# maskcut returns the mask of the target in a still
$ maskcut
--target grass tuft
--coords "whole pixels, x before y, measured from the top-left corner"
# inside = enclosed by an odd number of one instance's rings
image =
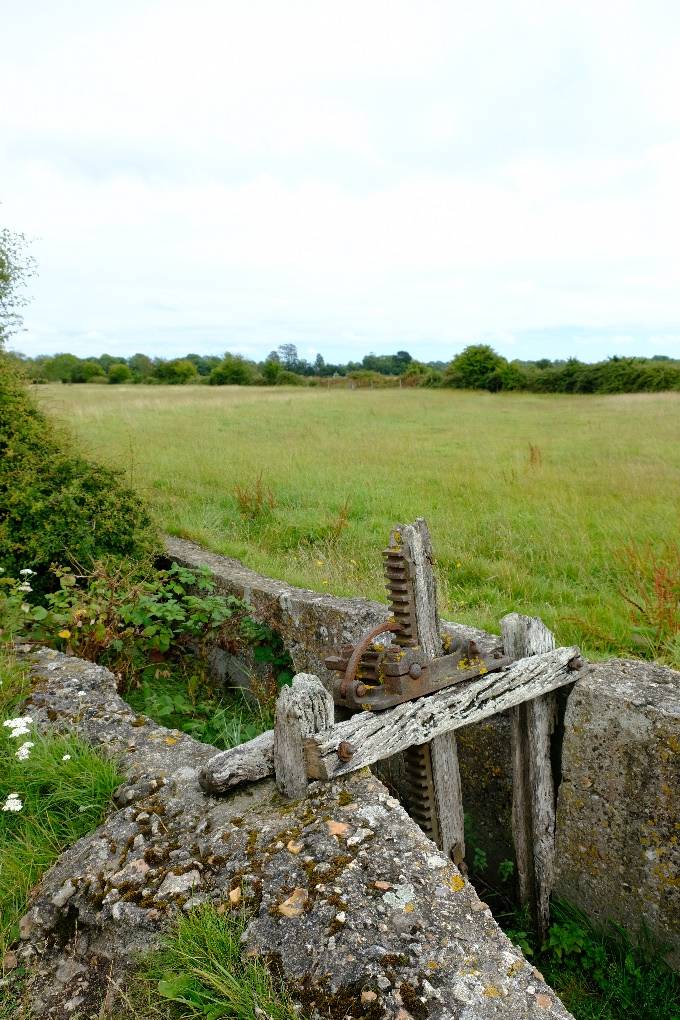
[[[284,988],[260,960],[242,957],[240,940],[247,922],[246,915],[219,914],[214,906],[203,906],[179,918],[161,950],[143,960],[135,978],[121,994],[121,1002],[114,1020],[136,1020],[172,1017],[247,1020],[299,1020],[299,1016]]]

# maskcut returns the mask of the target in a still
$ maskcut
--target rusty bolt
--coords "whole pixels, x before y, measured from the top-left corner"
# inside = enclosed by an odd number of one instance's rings
[[[414,679],[419,678],[422,672],[422,668],[420,664],[414,662],[409,669],[409,675]]]
[[[339,759],[344,762],[349,762],[354,754],[356,749],[347,741],[341,741],[337,749],[337,754]]]
[[[368,692],[368,688],[365,684],[361,683],[357,683],[354,689],[354,695],[359,698],[365,696]]]

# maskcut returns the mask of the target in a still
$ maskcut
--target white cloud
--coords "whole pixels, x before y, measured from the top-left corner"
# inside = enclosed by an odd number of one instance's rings
[[[8,23],[0,90],[13,97],[0,114],[0,214],[7,224],[34,236],[40,270],[20,347],[26,350],[138,350],[235,349],[262,354],[289,339],[331,358],[407,345],[420,357],[448,357],[454,344],[482,336],[497,337],[511,349],[525,331],[572,326],[604,330],[600,337],[654,332],[677,345],[680,209],[676,193],[680,167],[679,75],[672,42],[680,23],[678,9],[660,0],[640,6],[631,2],[481,3],[293,2],[122,3],[110,8],[36,2],[17,9]]]

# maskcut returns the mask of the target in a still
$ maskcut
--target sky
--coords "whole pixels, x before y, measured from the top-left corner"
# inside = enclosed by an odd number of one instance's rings
[[[166,357],[229,351],[260,359],[282,343],[295,343],[302,357],[341,361],[404,349],[420,360],[448,360],[469,343],[488,342],[508,358],[603,358],[616,354],[680,354],[680,5],[676,0],[466,0],[183,0],[80,0],[0,0],[0,225],[28,235],[39,272],[29,287],[31,301],[13,348],[28,354],[129,355],[138,351]]]

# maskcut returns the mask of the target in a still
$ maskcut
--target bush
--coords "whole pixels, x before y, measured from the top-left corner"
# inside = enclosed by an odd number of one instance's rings
[[[255,372],[253,365],[237,355],[226,354],[221,363],[212,369],[209,378],[210,385],[248,385],[253,384]]]
[[[71,442],[67,433],[56,431],[34,404],[8,358],[0,353],[0,566],[11,575],[29,566],[45,579],[52,562],[75,563],[87,569],[98,559],[109,556],[136,559],[145,557],[156,551],[157,537],[140,499],[122,482],[120,473],[89,461],[70,448]]]
[[[110,367],[108,374],[108,380],[109,384],[122,384],[130,381],[132,377],[131,371],[127,365],[120,363],[116,363]]]
[[[503,382],[502,373],[508,366],[506,359],[499,355],[489,345],[470,345],[454,358],[445,371],[443,382],[445,386],[470,389],[486,389],[492,391],[497,391],[503,388]]]

